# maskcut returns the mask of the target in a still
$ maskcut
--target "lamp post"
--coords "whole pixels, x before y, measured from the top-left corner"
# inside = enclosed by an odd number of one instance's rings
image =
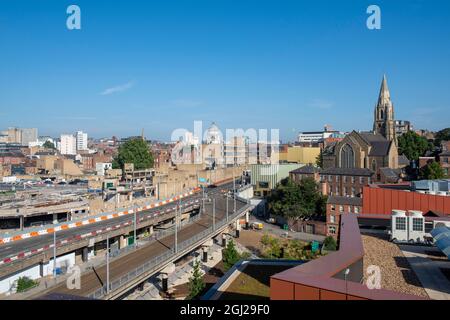
[[[215,231],[215,198],[213,198],[213,231]]]
[[[229,195],[227,192],[226,197],[226,219],[227,223],[229,219],[229,205],[228,203]]]
[[[174,247],[175,255],[178,251],[178,243],[177,245],[178,239],[177,240],[178,235],[178,211],[182,212],[181,211],[181,200],[180,198],[178,207],[175,212],[175,249]]]
[[[106,292],[108,295],[110,290],[109,279],[110,275],[109,274],[109,239],[109,233],[107,236],[106,242],[107,246],[106,251]]]
[[[137,212],[138,208],[137,205],[134,209],[134,245],[135,249],[137,246],[137,229],[136,231],[137,227]]]
[[[347,295],[348,290],[347,283],[347,277],[350,272],[350,270],[351,269],[347,268],[344,273],[345,286],[345,290],[346,300],[348,300]]]
[[[56,280],[56,248],[56,230],[54,230],[53,237],[53,276],[56,282]]]

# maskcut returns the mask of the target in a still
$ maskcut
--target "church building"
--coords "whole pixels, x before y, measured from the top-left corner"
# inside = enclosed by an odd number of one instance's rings
[[[382,82],[377,103],[374,112],[374,116],[373,131],[367,132],[360,132],[354,131],[347,135],[343,140],[328,146],[324,149],[323,158],[323,165],[325,173],[330,168],[333,172],[337,172],[341,169],[346,172],[351,172],[350,168],[357,172],[363,171],[357,169],[365,169],[364,172],[372,171],[374,181],[386,180],[390,175],[390,179],[398,180],[399,171],[397,142],[395,130],[394,108],[387,83],[386,77],[384,75]]]

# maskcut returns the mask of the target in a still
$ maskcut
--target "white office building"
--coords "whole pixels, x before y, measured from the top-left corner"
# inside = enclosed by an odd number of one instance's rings
[[[34,143],[37,142],[38,138],[38,129],[36,128],[24,128],[22,129],[21,130],[21,144],[25,146],[29,146],[30,143]]]
[[[77,151],[86,150],[88,150],[88,137],[87,133],[81,132],[83,131],[78,131],[76,134],[76,147]]]
[[[75,155],[77,152],[77,141],[76,137],[71,134],[63,134],[60,136],[60,140],[59,149],[60,153],[64,155]]]

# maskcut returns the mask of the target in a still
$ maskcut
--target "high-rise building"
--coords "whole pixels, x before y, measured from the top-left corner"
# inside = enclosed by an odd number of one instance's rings
[[[60,149],[59,149],[61,154],[66,155],[75,155],[77,152],[77,141],[76,137],[71,134],[62,134],[60,138],[60,143],[59,145]]]
[[[83,133],[82,131],[78,131],[76,134],[76,147],[77,151],[83,150],[87,150],[88,148],[88,137],[87,133]]]
[[[38,129],[36,128],[24,128],[22,129],[21,130],[21,136],[20,143],[24,146],[29,146],[30,143],[37,142],[38,140]]]

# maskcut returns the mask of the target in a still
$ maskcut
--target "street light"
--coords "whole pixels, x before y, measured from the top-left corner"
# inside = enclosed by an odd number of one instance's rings
[[[106,242],[107,240],[106,260],[106,291],[108,295],[110,290],[109,281],[109,276],[110,278],[109,271],[109,233],[107,236]]]
[[[213,198],[213,231],[215,231],[215,198]]]
[[[347,268],[344,273],[345,287],[346,301],[347,299],[347,290],[348,292],[347,288],[348,290],[347,283],[347,277],[350,272],[350,270],[351,269]]]
[[[227,223],[229,219],[228,214],[229,216],[229,205],[228,203],[229,195],[227,192],[226,197],[226,219]]]
[[[137,214],[138,206],[135,206],[134,211],[134,246],[136,249],[137,245],[137,234],[136,230],[137,226],[136,227],[137,221]]]
[[[53,237],[53,276],[56,282],[56,230],[54,230]]]

